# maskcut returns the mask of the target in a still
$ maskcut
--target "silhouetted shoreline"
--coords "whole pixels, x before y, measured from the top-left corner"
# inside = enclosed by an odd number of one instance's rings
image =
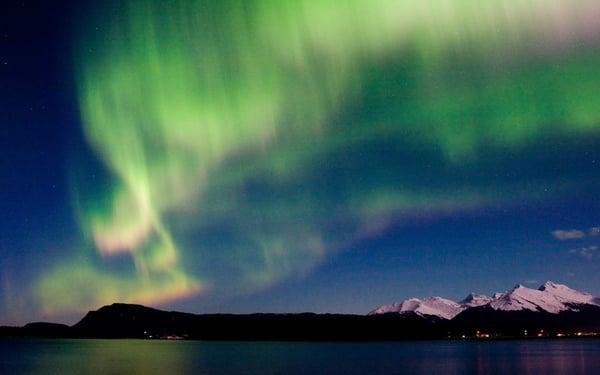
[[[474,309],[451,320],[447,320],[410,314],[357,315],[304,313],[294,314],[274,314],[266,313],[241,315],[227,314],[195,314],[159,310],[139,305],[113,304],[88,313],[82,320],[72,326],[60,324],[36,322],[20,327],[0,327],[0,337],[92,338],[162,339],[252,341],[381,341],[385,340],[490,339],[556,338],[560,339],[573,338],[600,337],[600,307],[591,307],[577,311],[568,311],[557,314],[527,311],[500,312],[483,309]]]

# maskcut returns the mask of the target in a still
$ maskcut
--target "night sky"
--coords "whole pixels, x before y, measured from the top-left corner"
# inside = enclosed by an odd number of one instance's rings
[[[534,288],[548,279],[600,295],[600,101],[600,7],[596,0],[346,0],[173,0],[127,0],[119,1],[4,1],[0,7],[0,274],[0,324],[18,324],[33,320],[74,321],[85,311],[118,301],[196,312],[332,312],[365,313],[379,305],[412,297],[436,295],[458,300],[471,291],[489,294],[521,283]]]

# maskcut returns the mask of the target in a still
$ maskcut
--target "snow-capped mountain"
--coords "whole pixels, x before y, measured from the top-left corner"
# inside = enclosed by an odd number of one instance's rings
[[[555,314],[565,310],[578,311],[578,306],[587,305],[593,305],[600,306],[600,299],[595,297],[588,293],[575,290],[565,285],[555,283],[548,281],[537,289],[533,289],[518,285],[508,291],[495,293],[492,297],[473,293],[469,294],[466,298],[459,302],[455,302],[441,297],[431,297],[422,299],[412,298],[399,303],[381,306],[368,314],[371,315],[395,313],[401,314],[414,313],[421,316],[438,317],[444,319],[452,319],[465,310],[476,307],[488,307],[497,311],[541,311]]]
[[[369,313],[369,315],[385,314],[390,313],[398,313],[403,314],[411,312],[421,316],[436,316],[445,319],[451,319],[465,309],[459,303],[439,297],[430,297],[424,299],[412,298],[399,303],[388,305],[383,305]]]
[[[565,285],[560,284],[556,284],[550,281],[548,281],[539,288],[540,291],[550,293],[565,303],[574,303],[589,304],[600,305],[600,299],[586,292],[581,292],[570,288]]]
[[[537,289],[532,289],[519,285],[495,298],[489,305],[495,310],[508,311],[523,310],[540,311],[544,311],[552,313],[557,313],[561,311],[577,309],[577,305],[588,304],[597,304],[595,297],[588,293],[577,291],[566,286],[548,281]]]
[[[460,305],[466,308],[471,307],[483,306],[491,302],[494,298],[495,297],[490,297],[485,295],[470,293],[466,298],[459,302]]]

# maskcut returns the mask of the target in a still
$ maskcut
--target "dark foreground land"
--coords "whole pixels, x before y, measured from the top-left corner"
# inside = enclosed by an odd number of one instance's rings
[[[576,311],[568,311],[557,314],[527,311],[500,312],[487,309],[473,309],[466,314],[460,314],[452,320],[424,317],[414,314],[355,315],[302,313],[298,314],[250,314],[246,315],[212,314],[197,315],[188,313],[163,311],[138,305],[114,304],[88,313],[81,321],[72,326],[49,323],[31,323],[22,327],[0,327],[0,336],[21,337],[84,338],[147,338],[211,340],[255,340],[338,341],[469,338],[546,337],[571,337],[592,336],[600,331],[600,306]]]

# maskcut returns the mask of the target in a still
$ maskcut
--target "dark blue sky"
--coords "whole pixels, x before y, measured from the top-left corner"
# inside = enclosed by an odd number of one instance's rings
[[[400,52],[386,45],[385,54],[336,36],[341,51],[330,62],[318,59],[307,70],[274,59],[273,51],[286,52],[285,30],[269,47],[244,41],[247,52],[232,52],[221,46],[237,41],[226,5],[203,8],[211,22],[197,30],[170,7],[158,14],[151,0],[148,12],[103,9],[91,16],[69,2],[4,1],[0,14],[0,323],[20,323],[35,319],[73,320],[81,311],[115,299],[198,312],[308,311],[365,313],[377,306],[415,296],[437,295],[459,300],[472,291],[489,294],[521,283],[536,287],[549,279],[600,295],[598,216],[600,176],[600,103],[585,86],[599,75],[596,41],[574,39],[552,52],[515,54],[508,63],[482,59],[470,39],[438,68],[433,69],[417,48]],[[201,51],[213,50],[221,59],[214,89],[188,67],[209,63],[189,51],[204,34]],[[278,102],[276,131],[249,131],[255,112],[244,110],[246,103],[261,109]],[[275,89],[246,71],[242,63],[264,54],[258,61],[282,76],[282,86]],[[206,102],[213,104],[217,127],[204,133],[202,121],[189,125],[186,119],[202,115]],[[128,17],[167,32],[153,38],[123,26]],[[148,95],[159,87],[187,92],[184,104],[178,96]],[[147,188],[151,208],[136,206],[138,187]],[[225,119],[243,118],[234,133],[227,132]],[[142,187],[129,178],[142,168],[147,174]],[[307,44],[303,47],[316,55],[333,47]],[[192,83],[170,87],[174,73]],[[129,147],[144,149],[143,168]],[[205,143],[181,141],[187,137],[209,139]],[[502,44],[480,53],[492,57]],[[314,18],[302,18],[307,28],[317,24]],[[346,92],[335,94],[340,82],[347,82]],[[364,30],[379,30],[365,20]],[[138,209],[149,216],[126,215]],[[310,121],[320,124],[317,130],[305,126]],[[220,94],[227,98],[215,103],[209,101]],[[204,83],[214,90],[199,94]]]

